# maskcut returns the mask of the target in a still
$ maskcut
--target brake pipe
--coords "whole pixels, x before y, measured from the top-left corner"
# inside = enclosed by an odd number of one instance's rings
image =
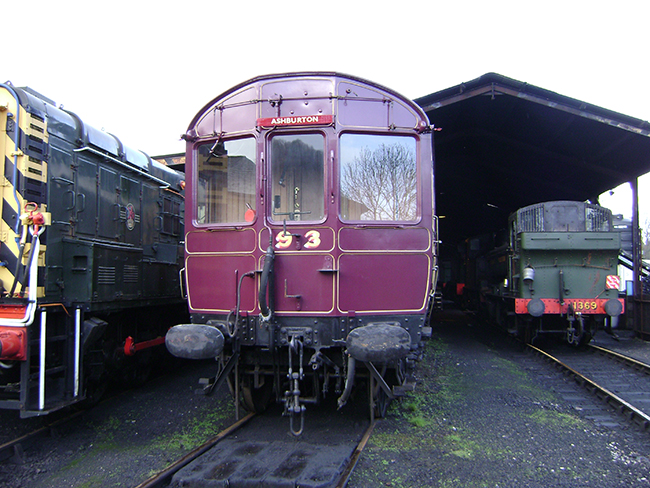
[[[124,352],[125,356],[134,356],[138,351],[152,347],[164,344],[165,340],[165,336],[154,339],[137,343],[135,341],[130,335],[126,340],[124,346]]]

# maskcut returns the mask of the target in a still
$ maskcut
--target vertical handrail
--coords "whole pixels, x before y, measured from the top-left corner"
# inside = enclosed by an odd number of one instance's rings
[[[81,309],[77,308],[75,312],[75,341],[74,348],[75,352],[74,359],[74,398],[77,398],[79,395],[80,383],[80,356],[81,322]]]
[[[45,406],[45,386],[46,366],[45,362],[46,352],[46,336],[47,332],[46,327],[46,321],[47,313],[44,308],[41,312],[40,337],[40,346],[39,369],[39,410],[43,410]]]
[[[439,245],[441,242],[439,239],[439,217],[434,213],[432,217],[432,224],[434,233],[433,252],[433,260],[434,262],[432,268],[432,285],[431,290],[432,296],[435,292],[437,287],[438,276],[439,272],[439,263],[438,259],[439,253]]]

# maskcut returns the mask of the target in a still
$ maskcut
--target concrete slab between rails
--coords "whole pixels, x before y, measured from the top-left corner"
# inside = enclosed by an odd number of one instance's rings
[[[600,330],[594,337],[590,344],[602,347],[633,358],[643,363],[650,364],[650,341],[645,341],[637,337],[634,331],[614,329],[615,336],[610,335]]]
[[[174,475],[170,487],[197,488],[228,487],[232,488],[265,487],[299,487],[317,488],[334,486],[356,446],[352,443],[329,446],[287,441],[262,442],[238,440],[224,440]]]

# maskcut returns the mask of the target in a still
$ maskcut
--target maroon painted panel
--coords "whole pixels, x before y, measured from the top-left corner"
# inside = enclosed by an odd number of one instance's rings
[[[256,233],[252,228],[235,231],[231,230],[201,231],[191,231],[186,236],[186,248],[188,253],[221,253],[244,252],[254,252],[256,241]]]
[[[316,312],[327,313],[333,311],[335,306],[334,295],[335,273],[332,272],[334,259],[330,254],[276,254],[274,266],[276,293],[276,309],[278,313],[301,313]]]
[[[337,88],[337,95],[342,98],[337,101],[338,121],[341,125],[350,126],[387,128],[393,125],[404,128],[415,128],[418,124],[418,119],[412,109],[402,103],[393,96],[389,96],[379,91],[357,84],[342,81]],[[372,102],[369,100],[377,100]]]
[[[430,259],[424,254],[363,254],[343,254],[339,259],[339,282],[338,307],[341,312],[353,311],[358,312],[411,312],[424,311],[428,289]]]
[[[344,251],[367,250],[396,250],[427,251],[431,244],[429,230],[424,228],[374,228],[352,227],[346,227],[339,230],[339,247]]]
[[[231,133],[249,130],[254,126],[257,115],[257,103],[248,103],[257,99],[257,90],[254,86],[243,90],[224,100],[222,100],[214,107],[209,110],[197,123],[195,127],[196,133],[199,137],[211,136],[223,132],[227,132]],[[224,107],[223,114],[219,107]]]
[[[287,252],[295,252],[299,251],[304,253],[311,252],[331,252],[334,248],[334,230],[329,227],[316,226],[301,226],[299,227],[287,226],[286,235],[281,227],[272,229],[274,238],[273,242],[276,253]],[[268,246],[269,240],[268,229],[262,229],[260,233],[260,249],[265,251]]]
[[[187,256],[185,265],[188,284],[188,294],[190,309],[194,311],[218,311],[227,312],[236,308],[236,295],[239,278],[245,273],[256,270],[256,261],[252,255],[245,256],[237,255],[208,256],[203,255]],[[243,278],[242,284],[240,310],[251,312],[255,309],[257,302],[257,276]]]
[[[302,116],[320,114],[333,114],[333,110],[331,98],[334,92],[334,87],[331,79],[319,79],[308,77],[303,77],[266,83],[261,88],[261,99],[265,101],[261,106],[261,118],[280,116]],[[268,100],[277,100],[282,97],[282,104],[270,104]],[[318,101],[311,97],[319,97]]]

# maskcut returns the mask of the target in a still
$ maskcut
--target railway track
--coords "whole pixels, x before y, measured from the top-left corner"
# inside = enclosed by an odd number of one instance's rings
[[[331,410],[323,408],[302,436],[298,438],[288,435],[286,418],[278,417],[274,412],[267,415],[248,415],[193,451],[142,483],[136,488],[157,488],[166,486],[190,488],[197,486],[252,486],[269,487],[278,486],[325,487],[345,487],[356,465],[371,434],[375,424],[344,417],[342,426],[340,417],[334,421]]]
[[[586,350],[577,350],[567,347],[558,347],[546,351],[529,344],[527,346],[536,353],[550,361],[567,374],[572,376],[576,382],[588,390],[605,403],[614,408],[621,414],[644,430],[650,430],[650,383],[647,378],[650,373],[650,365],[644,363],[616,352],[597,346],[592,345]]]
[[[0,462],[4,462],[8,461],[14,464],[22,464],[24,461],[24,451],[40,439],[46,436],[51,436],[58,429],[70,423],[79,417],[84,411],[77,411],[53,421],[31,431],[21,435],[0,445]]]
[[[46,417],[41,417],[42,422],[40,427],[35,427],[28,431],[21,429],[21,433],[17,434],[15,438],[0,444],[0,462],[9,462],[15,464],[23,464],[25,451],[41,439],[48,436],[56,436],[58,432],[80,417],[86,412],[88,408],[97,408],[98,405],[120,397],[129,391],[128,389],[115,389],[111,388],[96,404],[90,407],[80,408],[77,406],[72,409],[62,409],[56,412],[50,414]],[[3,417],[0,422],[5,421],[9,418],[16,418],[13,412],[6,411],[2,413]],[[17,419],[19,423],[29,421],[24,419]],[[33,422],[38,418],[32,418]]]
[[[227,437],[244,425],[256,415],[251,413],[244,417],[225,429],[217,435],[209,440],[186,455],[169,465],[169,466],[138,485],[137,488],[157,488],[166,486],[171,482],[172,478],[176,473],[208,451],[223,439]]]

